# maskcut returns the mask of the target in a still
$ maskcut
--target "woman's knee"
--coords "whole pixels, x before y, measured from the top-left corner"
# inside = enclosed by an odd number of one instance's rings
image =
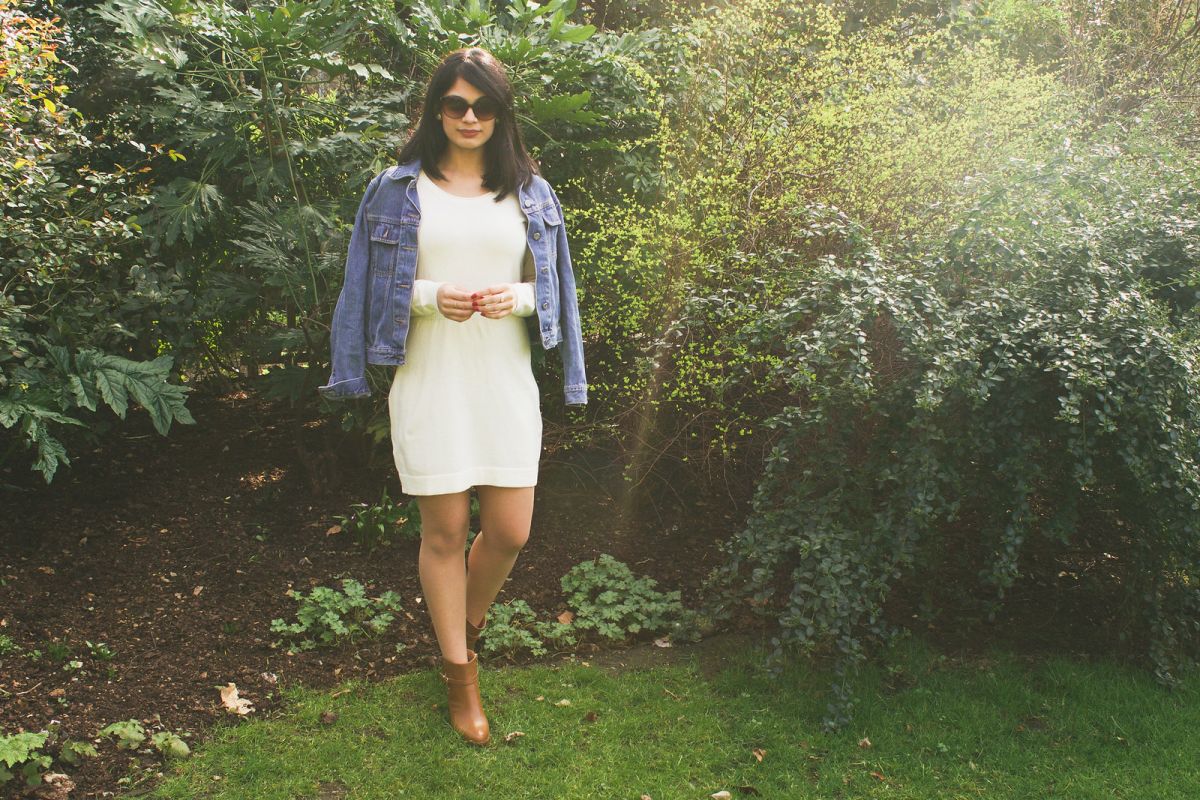
[[[485,544],[496,549],[511,552],[518,552],[524,547],[528,540],[530,531],[528,526],[514,525],[494,525],[485,529]]]
[[[419,501],[421,513],[421,534],[422,546],[430,549],[439,554],[461,554],[465,547],[470,520],[467,502],[453,502],[448,499],[436,501]]]

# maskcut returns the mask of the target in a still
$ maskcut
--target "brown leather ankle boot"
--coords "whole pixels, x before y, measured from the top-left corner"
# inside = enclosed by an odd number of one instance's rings
[[[490,734],[488,721],[483,711],[478,682],[478,664],[476,652],[467,650],[468,662],[464,664],[454,663],[443,658],[442,662],[441,679],[447,684],[450,719],[452,726],[471,743],[479,745],[487,744],[490,740]]]
[[[468,650],[475,650],[476,642],[486,626],[487,618],[486,614],[478,627],[468,619],[466,621],[466,646]]]

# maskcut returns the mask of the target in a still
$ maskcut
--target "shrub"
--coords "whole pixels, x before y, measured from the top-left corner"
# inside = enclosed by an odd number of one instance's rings
[[[0,33],[5,43],[5,69],[0,74],[0,179],[4,205],[0,219],[0,350],[0,428],[7,429],[4,460],[11,458],[18,445],[32,451],[31,466],[50,483],[60,464],[70,464],[64,432],[71,430],[92,441],[112,424],[98,413],[103,404],[123,420],[133,401],[148,411],[158,432],[165,435],[173,422],[194,423],[184,404],[188,389],[170,382],[175,358],[160,349],[159,332],[174,307],[187,301],[179,276],[159,263],[130,256],[141,236],[137,217],[147,204],[135,179],[145,162],[130,164],[127,171],[107,172],[94,166],[110,156],[106,147],[87,137],[81,114],[66,103],[65,68],[55,54],[64,35],[54,22],[29,17],[8,0],[0,0]]]
[[[362,583],[350,578],[342,580],[343,591],[328,587],[315,587],[307,596],[302,592],[289,589],[287,594],[300,604],[296,615],[299,621],[295,623],[287,623],[281,618],[272,619],[271,631],[293,639],[299,639],[298,646],[301,651],[322,646],[334,646],[344,638],[352,639],[361,634],[379,634],[386,630],[394,618],[393,612],[401,609],[401,599],[395,592],[386,591],[377,598],[368,598]],[[278,647],[283,642],[276,640],[272,645]]]
[[[571,645],[577,643],[571,625],[555,621],[538,620],[536,612],[523,600],[517,599],[506,603],[493,605],[489,611],[486,633],[480,641],[480,650],[495,654],[513,655],[525,649],[534,656],[542,656],[547,652],[546,641]]]
[[[711,318],[753,321],[732,327],[732,342],[772,365],[757,375],[750,359],[736,387],[761,379],[780,406],[761,423],[771,432],[770,449],[745,528],[726,543],[727,561],[713,576],[724,605],[741,598],[780,624],[773,660],[789,645],[832,650],[844,669],[892,632],[882,612],[899,581],[925,586],[955,575],[946,593],[979,597],[991,616],[1037,552],[1049,550],[1055,571],[1070,557],[1105,563],[1112,577],[1104,584],[1112,633],[1148,657],[1160,681],[1170,684],[1195,661],[1200,643],[1200,411],[1197,336],[1162,294],[1158,276],[1187,274],[1200,237],[1194,208],[1196,161],[1187,161],[1174,173],[1157,169],[1161,197],[1147,208],[1114,182],[1137,183],[1149,167],[1098,147],[1090,162],[1112,202],[1087,204],[1076,179],[1088,169],[1036,164],[1002,192],[984,196],[934,249],[917,248],[885,258],[862,231],[848,237],[841,252],[784,273],[787,289],[748,315],[756,295],[734,293],[706,302]],[[826,724],[832,728],[848,720],[849,698],[836,694]]]
[[[51,757],[40,752],[48,737],[48,732],[33,733],[25,732],[12,735],[0,735],[0,786],[19,776],[23,778],[27,786],[35,787],[41,784],[43,771],[50,767],[52,761]]]
[[[679,591],[660,592],[654,588],[658,582],[646,576],[636,577],[627,565],[603,553],[597,559],[580,562],[559,580],[568,604],[575,616],[571,624],[575,630],[592,631],[604,638],[620,641],[635,635],[666,630],[684,614]]]

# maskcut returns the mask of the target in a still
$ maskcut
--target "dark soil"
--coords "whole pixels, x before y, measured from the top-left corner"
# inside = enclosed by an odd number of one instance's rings
[[[348,678],[379,679],[437,664],[439,653],[422,603],[417,570],[418,541],[399,538],[369,554],[347,534],[329,532],[354,504],[402,497],[390,458],[367,465],[362,441],[342,432],[336,419],[236,391],[221,396],[194,393],[188,403],[197,425],[172,427],[168,437],[158,435],[143,412],[109,433],[100,448],[70,450],[72,460],[47,487],[37,473],[0,472],[10,490],[0,495],[0,631],[21,649],[0,655],[0,730],[7,734],[59,726],[59,740],[92,740],[101,755],[66,770],[75,785],[71,798],[113,797],[154,783],[161,762],[154,753],[121,751],[98,731],[110,723],[134,718],[144,722],[148,735],[159,730],[188,731],[193,748],[228,714],[218,690],[232,681],[259,718],[277,710],[283,684],[328,687]],[[695,605],[701,580],[719,560],[716,544],[729,533],[723,512],[697,507],[687,520],[663,517],[663,508],[640,522],[627,508],[618,470],[589,467],[587,458],[547,451],[543,458],[531,536],[497,602],[520,598],[545,615],[565,610],[558,579],[577,563],[607,552],[666,589],[681,589],[684,604]],[[361,580],[371,597],[391,589],[402,597],[404,608],[385,635],[326,650],[293,653],[272,645],[271,619],[295,620],[296,602],[284,593],[320,585],[339,586],[342,576]],[[113,651],[106,661],[87,643]]]

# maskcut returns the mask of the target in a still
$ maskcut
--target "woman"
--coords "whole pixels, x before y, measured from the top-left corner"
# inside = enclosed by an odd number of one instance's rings
[[[331,329],[333,376],[320,393],[334,399],[368,394],[362,362],[396,364],[388,399],[393,451],[403,491],[417,497],[422,523],[419,573],[426,603],[442,654],[441,676],[448,686],[451,725],[471,743],[486,744],[491,736],[479,694],[475,643],[486,623],[486,615],[529,535],[542,433],[539,393],[532,374],[526,317],[536,317],[544,348],[562,343],[566,403],[586,404],[581,335],[561,205],[526,151],[513,111],[513,93],[502,64],[482,48],[463,48],[448,55],[432,76],[419,125],[399,155],[400,166],[387,169],[371,180],[356,218],[344,284]],[[472,486],[479,496],[481,528],[463,565]]]

